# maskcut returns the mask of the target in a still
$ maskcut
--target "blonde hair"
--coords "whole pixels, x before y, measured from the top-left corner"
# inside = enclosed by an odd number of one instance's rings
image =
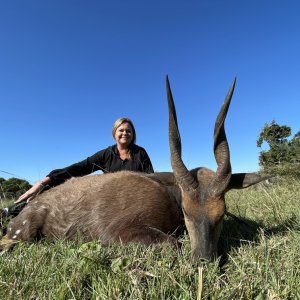
[[[114,124],[112,130],[112,134],[113,138],[115,138],[115,134],[118,127],[124,123],[129,123],[132,129],[132,140],[129,146],[129,147],[134,144],[136,143],[136,133],[135,128],[132,121],[128,118],[124,117],[120,117],[122,118],[117,119]]]

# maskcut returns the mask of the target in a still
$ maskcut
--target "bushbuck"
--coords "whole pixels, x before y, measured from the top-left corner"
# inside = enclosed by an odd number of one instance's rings
[[[173,234],[178,228],[186,226],[191,243],[192,254],[193,258],[211,258],[216,255],[223,218],[226,211],[225,193],[232,188],[244,188],[261,181],[266,178],[254,173],[232,174],[231,169],[229,149],[224,127],[224,123],[233,93],[235,84],[234,80],[227,95],[224,103],[215,122],[214,137],[214,153],[217,164],[217,172],[204,168],[197,168],[189,171],[181,159],[181,143],[175,108],[169,82],[167,76],[166,80],[169,114],[169,140],[173,173],[167,172],[148,174],[126,171],[75,178],[36,196],[23,210],[18,216],[11,220],[8,226],[7,233],[0,242],[0,247],[7,250],[19,241],[31,241],[39,234],[52,238],[71,239],[80,236],[84,241],[98,240],[102,243],[107,243],[111,241],[119,241],[123,243],[136,242],[148,245],[155,243],[166,243],[176,246],[181,246]]]

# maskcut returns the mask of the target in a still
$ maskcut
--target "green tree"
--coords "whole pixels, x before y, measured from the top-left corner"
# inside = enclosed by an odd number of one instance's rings
[[[296,164],[300,162],[300,131],[298,131],[294,136],[290,142],[290,158],[292,163],[296,163]]]
[[[257,146],[262,148],[263,143],[268,144],[268,150],[261,150],[259,157],[259,163],[262,168],[270,173],[276,173],[294,175],[300,176],[300,130],[291,139],[291,127],[284,125],[282,126],[273,121],[269,124],[265,124],[261,132],[257,141]]]
[[[5,178],[0,178],[0,198],[16,198],[30,188],[31,186],[28,181],[21,179],[15,178],[11,178],[7,180],[3,179]]]

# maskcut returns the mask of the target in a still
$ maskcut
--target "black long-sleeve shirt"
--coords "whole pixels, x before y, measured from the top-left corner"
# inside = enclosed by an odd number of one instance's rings
[[[51,180],[51,186],[55,186],[60,184],[72,177],[83,176],[89,174],[98,170],[102,170],[104,173],[120,171],[121,170],[127,170],[143,172],[148,173],[153,173],[154,171],[149,157],[145,149],[139,146],[134,144],[130,149],[131,153],[131,158],[129,161],[128,159],[122,160],[119,155],[116,145],[111,146],[103,150],[99,151],[93,155],[77,163],[71,165],[62,169],[58,169],[54,170],[47,175]]]

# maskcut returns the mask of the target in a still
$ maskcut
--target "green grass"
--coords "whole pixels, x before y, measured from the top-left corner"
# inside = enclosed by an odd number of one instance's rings
[[[227,195],[227,209],[247,223],[247,225],[229,217],[225,218],[220,244],[223,256],[213,262],[191,262],[188,236],[181,237],[184,246],[180,253],[166,247],[154,246],[147,248],[137,245],[122,246],[116,243],[105,247],[95,242],[83,244],[78,242],[62,241],[51,243],[45,240],[34,243],[18,243],[13,251],[0,255],[0,299],[135,299],[216,299],[300,299],[300,181],[284,179],[267,186],[263,184],[243,190],[230,191]]]

